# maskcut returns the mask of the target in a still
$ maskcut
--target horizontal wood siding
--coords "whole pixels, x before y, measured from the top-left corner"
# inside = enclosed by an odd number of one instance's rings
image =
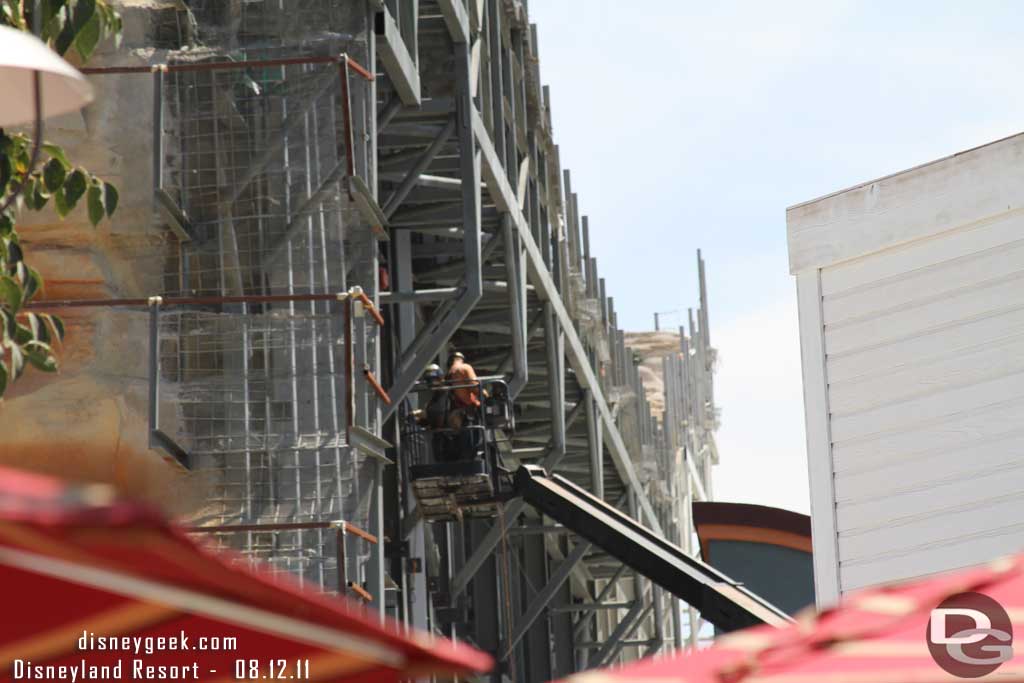
[[[1003,214],[823,268],[820,279],[834,491],[840,589],[844,591],[978,563],[1024,547],[1024,213],[1010,205]]]

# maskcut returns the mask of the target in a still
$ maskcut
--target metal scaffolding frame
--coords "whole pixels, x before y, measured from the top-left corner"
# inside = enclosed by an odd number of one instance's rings
[[[692,608],[516,498],[495,519],[427,524],[417,514],[406,467],[419,444],[402,441],[402,422],[416,406],[411,389],[426,365],[462,350],[481,374],[508,376],[519,428],[501,448],[508,467],[535,463],[615,506],[657,535],[695,555],[690,501],[710,499],[717,425],[704,264],[698,253],[699,307],[680,331],[680,348],[664,358],[665,412],[654,415],[598,265],[589,224],[552,136],[550,92],[541,86],[536,32],[522,0],[249,0],[224,10],[214,0],[187,0],[178,11],[178,46],[152,64],[86,70],[98,77],[150,78],[152,84],[154,222],[166,228],[165,291],[128,303],[150,321],[150,426],[153,443],[190,467],[215,473],[223,497],[190,522],[237,548],[278,565],[325,590],[353,590],[378,610],[420,628],[464,638],[495,654],[500,666],[491,680],[537,681],[697,642],[702,627]],[[339,543],[348,524],[374,540],[344,550]]]

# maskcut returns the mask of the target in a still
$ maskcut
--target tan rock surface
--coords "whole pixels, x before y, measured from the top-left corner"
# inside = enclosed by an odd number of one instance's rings
[[[639,371],[647,399],[651,406],[652,411],[660,420],[664,407],[664,383],[662,371],[662,358],[666,355],[679,352],[680,341],[678,333],[663,331],[659,332],[625,332],[625,344],[638,354],[642,360]]]
[[[52,376],[31,370],[13,386],[0,406],[0,464],[84,481],[110,483],[125,493],[141,497],[175,513],[196,508],[201,490],[182,469],[148,446],[146,375],[148,345],[145,313],[99,308],[53,310],[64,318],[68,336],[60,354],[61,372]],[[68,115],[46,122],[45,138],[63,146],[71,162],[104,177],[120,189],[120,204],[114,220],[94,227],[88,222],[83,199],[77,209],[63,222],[52,211],[22,213],[18,223],[27,259],[47,280],[42,300],[146,296],[162,292],[166,253],[174,246],[163,227],[152,220],[151,77],[143,76],[91,76],[97,99],[81,114]],[[135,51],[141,45],[152,44],[153,22],[148,10],[159,3],[134,1],[121,4],[125,23],[124,42],[115,54],[109,43],[100,50],[89,66],[160,61],[151,51]]]

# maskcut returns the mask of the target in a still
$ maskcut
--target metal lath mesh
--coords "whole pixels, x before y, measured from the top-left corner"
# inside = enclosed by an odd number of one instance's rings
[[[341,183],[345,170],[345,153],[339,111],[339,68],[330,63],[277,66],[264,68],[171,72],[166,79],[170,116],[175,133],[168,150],[163,190],[185,211],[194,240],[185,244],[181,288],[199,294],[288,293],[343,290],[346,278],[340,267],[344,253],[344,215]]]
[[[262,312],[222,312],[170,309],[161,313],[160,348],[162,419],[159,426],[189,452],[208,489],[207,503],[198,520],[205,524],[271,524],[346,520],[364,528],[368,526],[373,464],[346,444],[344,402],[346,378],[341,350],[341,315],[327,311],[325,302],[282,303]],[[333,541],[319,529],[295,531],[236,532],[217,534],[221,541],[256,558],[268,559],[275,567],[298,573],[326,588],[336,586]],[[358,576],[370,553],[367,545],[361,554],[349,549],[349,576]]]
[[[339,293],[358,283],[372,293],[376,277],[371,251],[375,247],[344,186],[352,155],[356,172],[366,174],[367,143],[361,129],[372,91],[364,78],[345,79],[344,65],[314,58],[337,57],[352,41],[342,28],[353,21],[349,4],[332,1],[191,0],[180,42],[191,47],[172,55],[163,82],[163,179],[157,195],[186,234],[167,295],[214,297]],[[275,302],[268,304],[220,304],[200,311],[174,307],[161,312],[159,337],[161,372],[161,428],[187,452],[210,490],[209,504],[196,521],[208,525],[274,525],[344,520],[368,529],[374,464],[346,443],[346,385],[342,307],[333,301]],[[217,532],[215,540],[329,588],[337,588],[337,559],[334,532],[318,529]],[[358,542],[345,553],[348,577],[360,581],[371,548]],[[222,62],[247,63],[242,69],[204,66]]]
[[[245,562],[250,565],[258,562],[275,571],[290,573],[331,591],[337,588],[337,567],[334,535],[319,529],[297,531],[267,530],[210,534],[216,547],[245,551]]]
[[[348,39],[351,34],[347,32],[349,6],[357,3],[341,3],[336,0],[186,0],[192,19],[186,24],[180,24],[182,42],[204,45],[216,45],[229,48],[299,44],[306,40],[320,36],[333,36],[337,39]]]
[[[324,305],[299,302],[264,313],[224,313],[189,311],[170,311],[162,315],[162,352],[163,383],[175,387],[175,399],[183,418],[178,435],[180,444],[193,454],[240,452],[255,450],[332,448],[345,445],[343,396],[346,382],[341,353],[341,317],[313,310]],[[304,399],[307,405],[301,411],[292,408]]]

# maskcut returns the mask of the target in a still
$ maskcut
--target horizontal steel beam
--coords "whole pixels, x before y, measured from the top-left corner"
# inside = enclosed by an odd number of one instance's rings
[[[560,613],[571,613],[589,611],[624,609],[628,609],[632,603],[624,602],[618,603],[582,603],[578,604],[554,606],[549,608],[551,612]]]
[[[396,292],[392,291],[382,292],[379,293],[380,304],[436,301],[456,298],[461,291],[461,288],[454,287]]]

